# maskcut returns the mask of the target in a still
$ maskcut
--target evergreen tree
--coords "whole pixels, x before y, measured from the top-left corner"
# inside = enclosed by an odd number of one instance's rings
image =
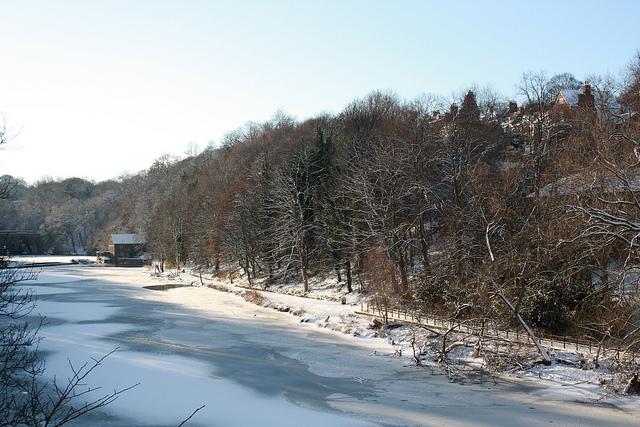
[[[474,123],[479,122],[480,118],[480,110],[478,106],[475,94],[473,91],[469,90],[465,96],[462,103],[459,113],[457,117],[458,121],[465,123]]]

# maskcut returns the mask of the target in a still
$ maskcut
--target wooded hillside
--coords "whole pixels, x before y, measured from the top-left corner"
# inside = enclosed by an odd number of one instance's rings
[[[189,262],[216,270],[222,265],[239,267],[251,283],[258,281],[262,287],[283,280],[298,280],[305,291],[313,275],[332,275],[349,290],[373,294],[379,303],[411,305],[451,317],[513,323],[513,317],[501,302],[500,295],[509,299],[528,322],[543,330],[607,339],[618,336],[628,346],[637,346],[638,273],[640,122],[637,115],[640,56],[634,59],[626,82],[592,78],[588,84],[596,96],[616,97],[621,109],[603,111],[596,103],[558,110],[554,104],[561,90],[583,88],[583,84],[567,73],[549,78],[540,73],[526,73],[519,86],[520,108],[488,90],[470,90],[453,106],[433,96],[405,102],[392,94],[376,92],[352,102],[337,115],[324,115],[301,121],[280,113],[265,123],[250,123],[227,135],[219,146],[182,160],[162,158],[140,174],[97,184],[75,178],[27,186],[18,182],[12,200],[1,205],[2,228],[39,231],[43,238],[39,250],[54,252],[88,252],[105,247],[108,232],[136,232],[146,236],[151,250],[175,267]]]

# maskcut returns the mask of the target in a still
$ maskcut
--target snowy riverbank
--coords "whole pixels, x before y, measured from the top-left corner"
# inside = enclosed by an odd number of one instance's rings
[[[106,411],[111,420],[121,416],[138,422],[116,421],[105,424],[101,417],[95,425],[169,425],[201,404],[208,404],[191,425],[247,425],[259,418],[263,425],[292,425],[304,418],[311,425],[504,425],[526,426],[552,422],[556,425],[627,425],[640,423],[635,398],[601,396],[589,381],[561,381],[563,372],[556,372],[552,382],[505,376],[495,377],[496,382],[473,377],[463,385],[452,383],[436,369],[414,367],[403,336],[407,328],[396,328],[382,337],[380,331],[369,328],[372,319],[354,314],[359,296],[348,296],[351,305],[268,292],[246,293],[246,289],[204,275],[203,282],[216,288],[201,287],[199,277],[185,272],[177,277],[154,277],[144,268],[118,268],[99,266],[64,266],[44,269],[37,281],[28,284],[39,296],[38,311],[51,320],[43,330],[43,349],[49,353],[47,364],[51,374],[65,375],[67,356],[76,362],[100,355],[118,345],[122,349],[102,366],[95,383],[109,389],[137,382],[142,384]],[[163,291],[146,289],[163,285],[187,285]],[[263,299],[261,306],[245,301],[258,294]],[[559,367],[550,367],[542,373],[543,378]]]
[[[316,280],[312,285],[309,293],[303,296],[300,284],[270,286],[268,290],[250,289],[246,280],[235,278],[234,283],[204,274],[200,283],[200,274],[187,270],[183,273],[168,273],[154,277],[155,281],[207,287],[216,291],[230,292],[263,307],[291,314],[298,322],[312,324],[324,329],[354,337],[356,342],[388,356],[400,358],[408,365],[415,365],[411,340],[417,341],[421,337],[425,339],[426,331],[406,325],[384,330],[372,327],[373,318],[357,314],[365,302],[365,297],[356,293],[346,293],[344,287],[336,286],[334,280]],[[468,381],[467,374],[477,379],[479,374],[487,381],[513,380],[524,379],[533,381],[540,386],[533,395],[554,400],[578,402],[594,405],[610,405],[640,415],[640,401],[637,396],[624,396],[620,394],[624,379],[607,368],[615,361],[601,359],[598,368],[594,368],[587,355],[568,351],[550,351],[553,361],[550,367],[532,362],[537,358],[532,348],[529,355],[529,364],[495,373],[487,367],[485,361],[479,357],[473,357],[473,347],[465,346],[450,352],[452,370],[458,369],[455,378],[462,382]],[[443,369],[427,350],[420,360],[423,366],[437,370]],[[196,302],[189,298],[173,298],[177,303],[206,310],[202,302]],[[340,303],[344,297],[346,304]]]

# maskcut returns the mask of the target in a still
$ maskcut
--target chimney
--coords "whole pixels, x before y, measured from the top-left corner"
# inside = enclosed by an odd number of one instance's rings
[[[594,96],[591,91],[591,87],[589,83],[585,82],[583,89],[583,93],[578,95],[578,101],[577,103],[579,107],[589,109],[595,109],[595,100]]]
[[[453,117],[457,116],[458,112],[458,107],[456,103],[452,103],[450,107],[450,111],[449,112]]]

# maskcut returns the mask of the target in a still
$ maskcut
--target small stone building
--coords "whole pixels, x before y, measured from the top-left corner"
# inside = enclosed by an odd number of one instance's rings
[[[109,251],[115,259],[122,258],[134,258],[142,256],[144,251],[145,239],[141,236],[137,234],[112,234],[109,246]]]

